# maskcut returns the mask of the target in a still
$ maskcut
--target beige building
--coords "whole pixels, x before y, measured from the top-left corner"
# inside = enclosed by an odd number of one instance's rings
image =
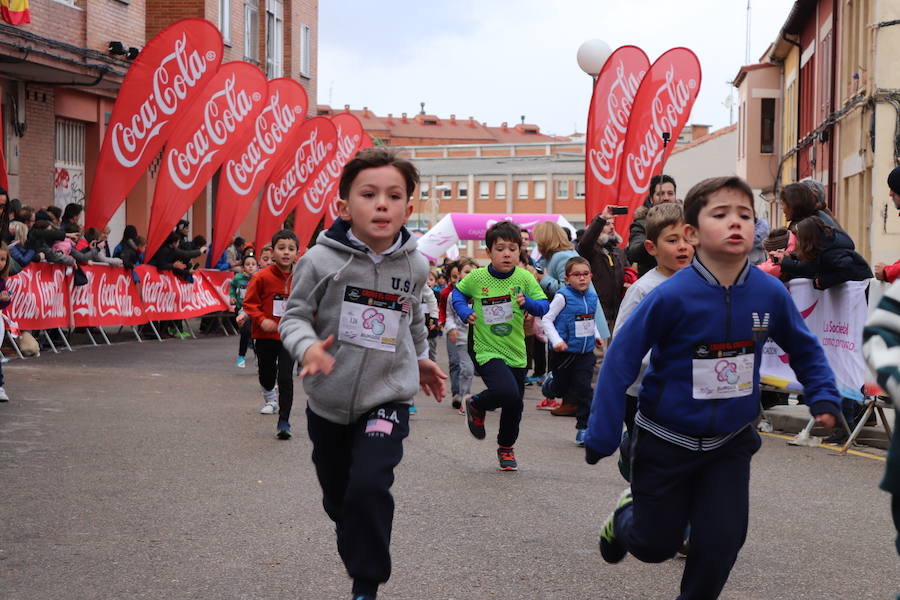
[[[710,177],[736,174],[736,162],[737,124],[714,131],[696,139],[691,142],[675,148],[665,166],[665,173],[673,177],[677,184],[677,196],[683,199],[692,186],[702,180]]]

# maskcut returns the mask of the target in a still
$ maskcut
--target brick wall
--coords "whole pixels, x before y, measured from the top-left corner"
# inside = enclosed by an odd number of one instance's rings
[[[85,41],[85,12],[79,8],[67,6],[51,0],[31,0],[29,5],[31,18],[31,22],[26,29],[32,33],[78,46],[83,46]]]
[[[19,196],[23,204],[35,207],[45,207],[53,203],[54,195],[55,131],[54,92],[52,87],[29,85],[26,96],[25,110],[27,129],[19,144],[20,151],[19,170]]]
[[[110,41],[121,41],[124,45],[140,48],[144,46],[146,38],[144,14],[147,0],[132,0],[127,4],[114,0],[93,0],[86,4],[86,48],[106,52]],[[151,5],[156,0],[150,0]]]

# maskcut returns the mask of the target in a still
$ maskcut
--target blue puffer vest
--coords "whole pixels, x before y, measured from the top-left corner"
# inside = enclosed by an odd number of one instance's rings
[[[591,285],[583,292],[577,291],[569,285],[565,285],[556,292],[565,296],[566,306],[554,320],[554,324],[562,339],[568,346],[567,352],[574,353],[585,353],[593,351],[595,340],[594,334],[595,314],[598,303],[598,298]],[[589,321],[591,334],[580,338],[576,334],[576,321]]]

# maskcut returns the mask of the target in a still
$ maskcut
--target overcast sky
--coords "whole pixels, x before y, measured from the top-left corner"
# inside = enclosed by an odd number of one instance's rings
[[[366,106],[379,115],[419,112],[420,102],[426,102],[426,111],[443,118],[472,116],[493,126],[518,123],[522,114],[546,133],[563,135],[584,131],[591,90],[590,78],[577,66],[576,51],[583,41],[594,38],[605,40],[612,49],[629,43],[641,47],[652,61],[670,47],[685,46],[697,53],[702,67],[702,87],[689,122],[721,127],[729,125],[729,110],[724,105],[732,80],[744,62],[747,0],[472,0],[381,0],[324,0],[319,3],[318,102],[338,107],[348,104],[356,110]],[[752,0],[750,59],[755,63],[777,35],[792,6],[791,0]]]

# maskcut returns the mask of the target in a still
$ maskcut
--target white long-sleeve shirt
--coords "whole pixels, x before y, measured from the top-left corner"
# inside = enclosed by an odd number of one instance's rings
[[[554,323],[556,318],[566,306],[566,300],[564,295],[558,293],[554,295],[547,313],[540,318],[547,338],[550,345],[552,347],[563,341]],[[609,337],[609,332],[606,324],[605,319],[600,319],[603,329],[602,333],[598,328],[597,321],[595,317],[594,330],[595,339],[602,340]],[[595,314],[602,314],[602,308],[598,302],[595,310]]]

